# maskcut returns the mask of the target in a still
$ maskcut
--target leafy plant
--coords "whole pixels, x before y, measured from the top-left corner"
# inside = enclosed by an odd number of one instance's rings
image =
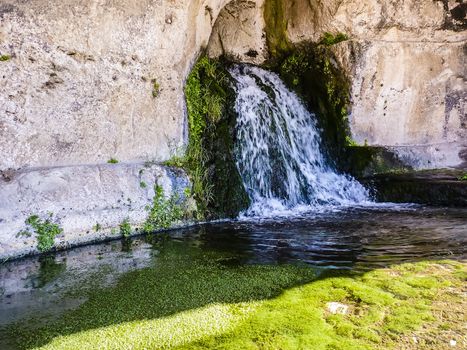
[[[102,228],[102,227],[97,221],[96,226],[95,224],[93,228],[95,232],[99,232]]]
[[[147,186],[146,182],[142,181],[140,183],[140,187],[143,189],[147,188]]]
[[[7,61],[11,59],[11,56],[9,55],[1,55],[0,57],[0,61],[2,62]]]
[[[178,148],[174,153],[170,159],[162,163],[163,165],[171,167],[186,168],[187,166],[187,162],[186,149],[182,148]]]
[[[296,47],[280,64],[277,69],[284,82],[300,96],[307,103],[308,107],[316,113],[319,126],[323,131],[323,150],[338,163],[347,161],[347,147],[353,145],[350,139],[351,133],[348,118],[348,108],[350,101],[350,82],[342,69],[337,63],[334,53],[324,44],[307,44]],[[336,41],[328,35],[325,42],[329,43]],[[344,39],[344,35],[336,35],[338,40]]]
[[[120,234],[124,237],[129,237],[131,234],[131,226],[128,218],[126,218],[119,226],[120,230]]]
[[[467,181],[467,173],[464,174],[458,178],[460,181]]]
[[[114,158],[113,158],[110,159],[106,162],[110,164],[116,164],[120,162],[116,159]]]
[[[54,242],[55,237],[63,232],[63,230],[58,224],[51,221],[52,215],[54,214],[50,213],[48,218],[44,220],[40,219],[39,215],[32,215],[26,219],[25,224],[27,225],[27,229],[18,233],[18,235],[22,235],[30,237],[35,232],[37,239],[37,247],[40,252],[46,252],[52,249]]]
[[[166,229],[171,227],[176,222],[182,219],[184,215],[184,211],[179,199],[178,195],[175,194],[168,198],[165,197],[163,188],[157,185],[154,187],[155,195],[153,199],[152,207],[148,208],[149,214],[143,229],[146,232],[152,232],[159,229]]]

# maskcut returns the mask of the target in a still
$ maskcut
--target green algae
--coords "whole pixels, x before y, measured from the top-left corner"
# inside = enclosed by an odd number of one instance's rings
[[[465,263],[449,261],[410,263],[360,274],[341,272],[325,272],[317,276],[313,269],[301,266],[285,265],[273,265],[227,266],[222,263],[226,257],[198,251],[195,247],[188,251],[170,241],[161,243],[160,257],[155,267],[128,273],[121,278],[115,286],[88,292],[87,301],[76,310],[68,311],[60,318],[35,327],[29,327],[25,322],[9,328],[19,349],[38,347],[42,349],[126,349],[130,343],[134,349],[306,349],[399,349],[401,338],[434,322],[434,302],[448,300],[453,308],[460,307],[459,300],[450,296],[451,290],[461,290],[465,279]],[[340,302],[349,306],[349,312],[343,315],[330,313],[325,305],[329,302]]]

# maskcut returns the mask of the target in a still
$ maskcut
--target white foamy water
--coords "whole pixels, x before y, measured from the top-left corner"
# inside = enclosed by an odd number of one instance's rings
[[[253,66],[237,65],[229,71],[236,81],[237,97],[235,107],[237,114],[237,139],[235,147],[238,168],[253,205],[242,215],[251,216],[273,216],[295,211],[320,210],[324,207],[357,204],[369,201],[367,190],[358,182],[349,176],[336,173],[325,158],[321,148],[321,138],[315,115],[307,110],[302,101],[288,89],[276,74]]]

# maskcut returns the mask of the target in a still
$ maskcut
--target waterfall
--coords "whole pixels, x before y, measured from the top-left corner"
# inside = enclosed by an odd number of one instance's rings
[[[326,159],[321,149],[321,138],[315,114],[309,112],[303,103],[294,93],[290,91],[276,74],[257,67],[245,65],[237,65],[229,70],[236,83],[235,87],[237,95],[235,106],[237,114],[237,139],[235,147],[237,166],[252,204],[245,214],[249,216],[268,216],[291,209],[305,207],[309,209],[332,205],[347,205],[368,201],[368,193],[362,185],[349,176],[336,173]]]

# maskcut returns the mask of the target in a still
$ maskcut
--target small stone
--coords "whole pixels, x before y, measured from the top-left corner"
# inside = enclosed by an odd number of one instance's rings
[[[457,343],[456,340],[450,340],[450,346],[452,347],[456,346]]]
[[[347,314],[349,308],[350,307],[346,305],[341,303],[335,302],[330,302],[326,304],[326,306],[329,312],[333,314],[340,314],[344,315]]]

